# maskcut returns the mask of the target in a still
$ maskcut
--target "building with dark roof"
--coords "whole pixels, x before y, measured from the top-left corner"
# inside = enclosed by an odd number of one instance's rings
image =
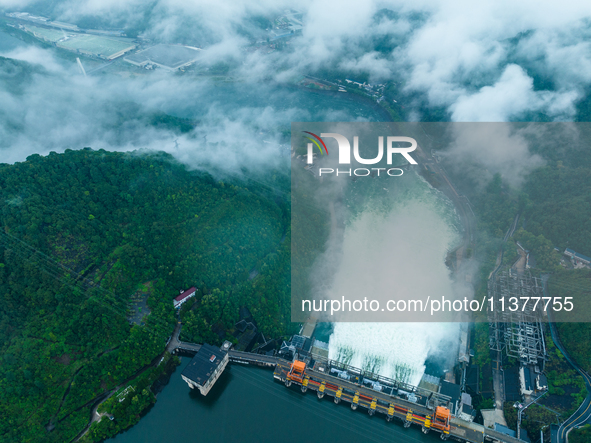
[[[258,332],[257,328],[253,322],[243,319],[234,325],[235,332],[234,335],[238,341],[235,348],[236,350],[245,351],[249,351],[252,347],[256,341],[257,333]]]
[[[306,337],[304,337],[299,335],[295,335],[292,337],[291,344],[297,349],[302,350],[304,347],[306,341]]]
[[[535,384],[535,376],[534,372],[532,368],[528,366],[526,367],[522,366],[520,369],[520,377],[521,393],[525,395],[531,395],[533,392],[535,387],[534,382]]]
[[[473,421],[475,416],[476,416],[476,410],[471,407],[473,406],[466,404],[462,404],[462,405],[461,409],[457,415],[461,419],[466,421],[471,422]]]
[[[583,255],[571,249],[567,248],[566,248],[563,254],[569,257],[570,257],[572,261],[576,264],[581,264],[589,266],[591,263],[591,258]]]
[[[520,382],[519,372],[519,368],[515,367],[511,367],[504,370],[505,393],[505,401],[521,401]]]
[[[516,438],[516,432],[512,430],[506,426],[502,425],[498,423],[495,423],[494,426],[494,430],[510,436]]]
[[[183,380],[188,384],[191,389],[197,388],[205,397],[222,373],[227,365],[229,358],[228,353],[217,347],[204,343],[197,353],[183,371],[181,375]]]
[[[195,296],[197,288],[196,287],[192,287],[187,290],[183,292],[178,296],[174,299],[174,308],[178,308],[184,303],[192,297]]]
[[[454,383],[449,382],[444,380],[441,385],[440,394],[445,395],[451,398],[450,403],[451,401],[451,407],[450,409],[452,414],[454,415],[458,414],[458,408],[461,397],[461,389],[459,385]]]
[[[472,408],[472,397],[466,393],[461,393],[461,401],[457,411],[456,416],[461,419],[469,422],[473,421],[476,414],[476,410]]]
[[[531,395],[535,391],[541,391],[547,389],[548,384],[547,379],[545,375],[539,372],[539,368],[531,366],[522,366],[520,369],[520,375],[521,393],[525,395]]]
[[[537,390],[544,390],[548,388],[548,382],[547,378],[544,374],[540,373],[537,378],[536,382],[536,386]]]

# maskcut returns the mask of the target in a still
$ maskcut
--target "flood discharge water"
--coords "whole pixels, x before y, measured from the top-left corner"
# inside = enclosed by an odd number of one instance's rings
[[[410,172],[395,181],[358,180],[351,187],[346,198],[350,210],[354,203],[359,209],[350,215],[344,231],[341,262],[337,270],[331,290],[333,294],[347,293],[370,297],[376,291],[392,294],[397,298],[411,299],[426,295],[433,297],[450,296],[453,292],[453,281],[445,262],[446,255],[460,240],[461,226],[453,205],[442,193],[434,189],[417,174]],[[452,361],[457,355],[459,324],[449,323],[374,323],[345,322],[335,323],[329,341],[329,358],[333,359],[417,386],[423,374],[427,357],[448,356]],[[365,194],[364,203],[359,203],[358,194]]]

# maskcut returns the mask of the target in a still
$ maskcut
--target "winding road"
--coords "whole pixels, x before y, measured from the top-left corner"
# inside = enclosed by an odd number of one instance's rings
[[[113,395],[122,387],[129,382],[142,374],[147,370],[160,364],[161,359],[167,352],[171,353],[171,351],[179,346],[179,336],[181,327],[181,323],[178,321],[173,333],[166,347],[164,352],[154,359],[151,363],[140,369],[136,373],[129,377],[106,393],[104,393],[94,399],[94,405],[92,408],[90,423],[70,442],[77,442],[86,434],[94,422],[99,421],[107,413],[98,413],[98,407]]]
[[[554,322],[549,322],[550,329],[552,338],[555,344],[565,357],[571,366],[583,377],[587,391],[587,396],[579,408],[565,421],[560,426],[557,433],[557,441],[552,443],[568,443],[568,434],[572,429],[591,421],[591,376],[579,366],[569,355],[563,345],[557,332],[556,327]],[[544,294],[548,296],[546,283],[548,279],[549,275],[544,275],[542,279],[544,283]]]
[[[587,396],[581,405],[572,416],[562,423],[557,432],[557,443],[568,442],[568,434],[572,429],[583,425],[591,419],[591,376],[576,364],[569,355],[564,348],[557,333],[556,328],[554,323],[549,323],[552,337],[555,344],[563,354],[567,360],[575,369],[583,377],[587,391]]]

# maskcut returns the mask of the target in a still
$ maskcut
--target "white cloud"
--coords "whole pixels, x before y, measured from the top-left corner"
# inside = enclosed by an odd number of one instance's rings
[[[453,141],[450,148],[445,154],[454,161],[454,167],[483,184],[487,183],[494,174],[499,173],[507,183],[518,188],[524,181],[528,173],[541,166],[546,162],[538,155],[529,153],[529,131],[527,127],[517,128],[508,123],[469,123],[459,123],[451,126]],[[479,168],[473,169],[475,164]]]
[[[5,53],[0,53],[0,56],[22,61],[41,66],[48,71],[54,73],[64,73],[64,67],[55,58],[50,52],[33,46],[24,46]]]
[[[341,68],[353,73],[367,73],[371,80],[390,80],[405,88],[401,94],[417,92],[432,105],[447,108],[453,121],[503,121],[523,118],[539,112],[558,120],[573,119],[575,101],[581,97],[591,81],[591,33],[588,29],[591,7],[589,2],[559,4],[549,1],[540,1],[477,3],[465,0],[382,0],[335,2],[252,0],[213,0],[193,1],[171,0],[66,0],[57,2],[52,17],[67,21],[96,17],[131,26],[146,26],[146,34],[155,40],[192,42],[204,48],[204,63],[212,65],[222,61],[238,68],[236,74],[253,82],[244,87],[250,91],[257,81],[266,84],[269,79],[284,81],[319,68]],[[27,129],[27,147],[47,145],[69,147],[82,142],[82,128],[108,127],[115,104],[102,96],[108,94],[156,110],[186,109],[188,100],[200,100],[204,93],[203,83],[172,76],[154,75],[124,80],[112,77],[103,83],[95,79],[82,80],[75,76],[75,67],[65,69],[46,51],[28,47],[5,55],[43,66],[51,76],[29,85],[20,108],[12,112],[10,107],[14,97],[5,92],[0,111],[8,113],[7,121],[28,121],[33,127]],[[289,7],[303,12],[305,26],[301,36],[295,37],[283,52],[244,51],[251,38],[265,34],[256,18],[277,16]],[[96,142],[103,145],[128,145],[116,132],[107,130]],[[152,144],[166,136],[169,144],[172,135],[159,132],[128,141],[133,145],[140,141]],[[4,132],[2,144],[26,144],[14,134]],[[401,102],[410,116],[421,118],[415,103]],[[26,7],[26,3],[0,0],[0,6],[6,8]],[[83,111],[98,104],[94,123]],[[216,111],[215,105],[202,98],[205,114]],[[345,119],[343,111],[334,109],[330,115]],[[65,111],[55,104],[63,100],[71,110]],[[228,121],[244,121],[236,112]],[[44,120],[37,109],[47,110]],[[305,112],[294,105],[294,114]],[[47,136],[40,136],[42,128],[47,128]],[[265,110],[266,115],[272,118],[274,113]],[[376,49],[377,40],[384,44]]]
[[[360,57],[355,59],[346,59],[338,65],[340,68],[354,73],[363,72],[370,72],[372,77],[373,77],[378,81],[382,79],[389,79],[392,75],[392,64],[388,62],[385,58],[381,58],[377,52],[369,52],[364,54]]]
[[[573,115],[574,111],[572,103],[578,96],[575,92],[564,92],[534,91],[532,78],[527,75],[519,65],[510,64],[505,69],[498,81],[491,86],[485,86],[473,94],[461,94],[450,107],[453,121],[494,122],[498,122],[517,117],[528,111],[539,111],[543,110],[552,115]]]

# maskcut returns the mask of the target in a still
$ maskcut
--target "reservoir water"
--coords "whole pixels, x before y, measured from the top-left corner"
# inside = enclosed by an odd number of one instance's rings
[[[312,392],[302,394],[299,388],[288,388],[274,380],[272,370],[238,365],[229,366],[207,397],[191,391],[179,374],[191,359],[182,357],[182,362],[171,378],[170,382],[158,396],[158,401],[139,423],[125,432],[108,441],[112,443],[137,443],[190,442],[194,441],[216,443],[241,442],[250,443],[355,442],[439,442],[438,433],[425,435],[417,428],[404,429],[400,421],[387,422],[383,416],[370,417],[365,411],[354,411],[346,404],[335,405],[329,398],[320,399]]]

